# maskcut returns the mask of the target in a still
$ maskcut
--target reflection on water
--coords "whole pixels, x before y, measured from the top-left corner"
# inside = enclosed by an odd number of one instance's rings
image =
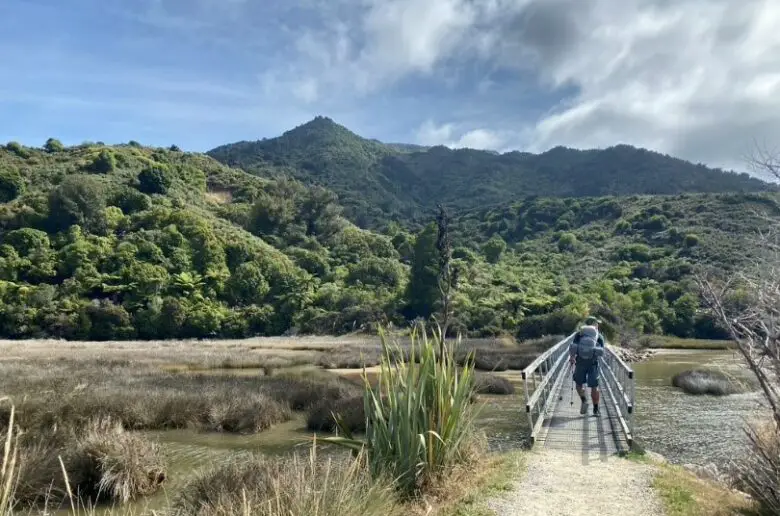
[[[719,369],[745,380],[751,379],[738,357],[733,351],[712,351],[693,350],[689,351],[668,351],[660,352],[648,361],[634,365],[637,380],[635,428],[638,440],[649,449],[665,456],[672,462],[700,464],[713,463],[722,465],[739,455],[747,444],[743,429],[745,422],[763,414],[760,394],[751,388],[747,393],[721,397],[688,395],[670,385],[672,376],[687,369],[702,367]]]

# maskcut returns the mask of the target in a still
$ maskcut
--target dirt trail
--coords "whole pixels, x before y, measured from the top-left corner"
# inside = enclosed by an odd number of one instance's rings
[[[552,450],[542,450],[529,453],[527,471],[508,493],[499,498],[488,501],[487,506],[499,516],[525,514],[529,515],[602,516],[659,516],[664,514],[661,503],[651,486],[654,470],[652,465],[638,463],[614,456],[604,457],[596,455],[587,456],[580,453]]]

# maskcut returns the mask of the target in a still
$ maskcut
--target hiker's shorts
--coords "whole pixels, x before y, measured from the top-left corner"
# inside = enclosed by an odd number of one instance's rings
[[[576,385],[579,386],[586,384],[590,388],[594,388],[598,387],[599,368],[598,361],[594,360],[593,362],[585,362],[577,361],[574,368],[573,379]]]

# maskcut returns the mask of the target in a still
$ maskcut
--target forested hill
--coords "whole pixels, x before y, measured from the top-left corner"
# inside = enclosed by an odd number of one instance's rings
[[[718,170],[642,149],[621,145],[601,150],[583,151],[558,147],[538,155],[524,152],[499,153],[467,149],[454,150],[440,146],[430,148],[389,144],[363,138],[325,117],[318,117],[275,138],[224,145],[207,153],[222,163],[241,168],[256,175],[272,177],[287,173],[306,184],[326,186],[337,194],[348,218],[362,227],[381,228],[387,220],[422,221],[440,201],[456,212],[478,207],[494,206],[532,196],[557,197],[581,197],[642,194],[671,194],[705,192],[755,192],[769,189],[770,185],[747,175]]]
[[[289,333],[342,333],[390,322],[403,327],[416,318],[430,319],[439,306],[437,228],[430,218],[418,232],[390,222],[383,233],[360,229],[344,218],[333,192],[289,179],[265,179],[224,165],[202,154],[130,144],[109,146],[98,143],[67,147],[52,139],[39,149],[12,143],[0,147],[0,338],[58,337],[72,339],[240,337]],[[723,336],[700,307],[691,279],[695,264],[708,263],[725,270],[750,260],[752,231],[767,225],[764,215],[780,218],[776,193],[733,193],[612,197],[530,198],[500,207],[461,212],[453,222],[453,267],[458,273],[452,329],[471,335],[493,335],[505,332],[527,337],[568,332],[585,313],[599,313],[613,326],[642,332],[704,337]],[[381,144],[368,142],[366,148],[378,153],[388,152]]]

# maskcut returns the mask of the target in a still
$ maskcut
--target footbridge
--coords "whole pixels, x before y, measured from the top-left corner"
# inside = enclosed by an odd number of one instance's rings
[[[568,348],[575,334],[572,334],[543,353],[521,372],[525,389],[526,411],[530,427],[532,446],[586,453],[612,454],[628,452],[632,448],[635,386],[633,370],[617,355],[609,344],[605,345],[604,353],[599,359],[600,416],[592,415],[592,402],[586,388],[589,410],[585,415],[580,415],[580,400],[573,388],[573,369],[569,361]]]

